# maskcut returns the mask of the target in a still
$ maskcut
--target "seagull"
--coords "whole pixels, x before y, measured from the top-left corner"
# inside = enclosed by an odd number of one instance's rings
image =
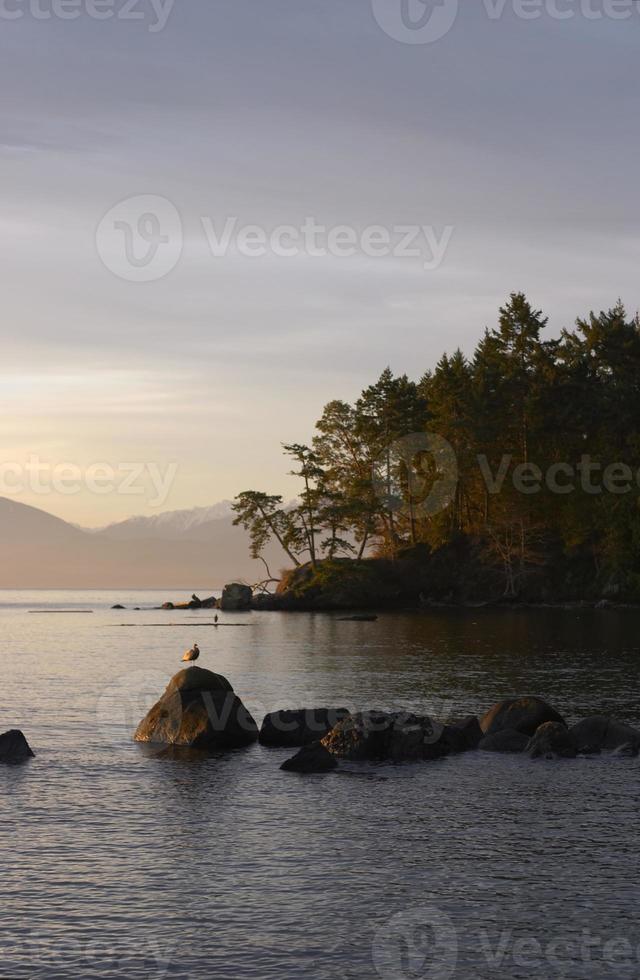
[[[185,652],[182,658],[182,662],[190,662],[194,665],[200,655],[200,651],[197,643],[194,643],[193,648]]]

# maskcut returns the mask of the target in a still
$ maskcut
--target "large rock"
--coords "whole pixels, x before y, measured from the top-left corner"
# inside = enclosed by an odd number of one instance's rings
[[[306,773],[314,773],[327,772],[337,768],[338,763],[333,755],[325,748],[317,742],[303,747],[297,754],[283,763],[280,768],[286,771]]]
[[[253,595],[252,590],[248,585],[237,583],[232,583],[224,587],[223,593],[219,603],[219,608],[224,611],[249,611],[252,606],[252,599]]]
[[[18,730],[12,730],[0,735],[0,763],[8,764],[21,763],[35,756],[29,745],[23,733]]]
[[[258,734],[256,723],[241,701],[234,693],[230,682],[222,676],[198,667],[192,667],[181,671],[173,677],[159,701],[154,705],[140,724],[135,734],[135,741],[207,749],[242,747],[257,740]]]
[[[579,753],[584,754],[590,754],[603,751],[608,752],[617,752],[621,754],[637,754],[640,748],[640,732],[630,726],[604,716],[592,716],[571,727],[570,731]]]
[[[537,697],[509,698],[499,702],[490,709],[479,722],[484,735],[492,735],[507,729],[519,732],[527,736],[532,737],[540,726],[548,722],[555,722],[566,726],[563,718],[550,706],[544,701]]]
[[[273,712],[265,716],[260,730],[259,739],[262,744],[270,746],[293,747],[302,746],[316,742],[328,734],[337,723],[349,713],[346,708],[304,708],[297,710],[284,710]]]
[[[570,732],[565,726],[555,722],[547,722],[540,726],[526,747],[527,754],[532,758],[575,758],[577,754],[576,743]]]
[[[354,760],[385,760],[398,761],[440,758],[453,750],[447,740],[445,726],[429,717],[397,712],[367,711],[346,716],[322,739],[322,743],[334,756]]]
[[[527,736],[519,732],[509,729],[505,729],[494,734],[485,736],[479,743],[478,748],[481,751],[507,754],[510,753],[523,753],[527,747],[529,740]]]

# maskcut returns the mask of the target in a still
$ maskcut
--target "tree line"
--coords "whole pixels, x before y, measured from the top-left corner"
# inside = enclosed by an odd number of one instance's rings
[[[628,317],[622,304],[580,320],[554,340],[544,337],[548,319],[519,292],[500,309],[496,328],[486,329],[471,358],[458,351],[444,356],[418,380],[394,375],[389,368],[351,404],[337,399],[326,404],[310,445],[284,444],[301,487],[298,500],[286,504],[281,496],[253,490],[240,493],[234,504],[235,522],[249,530],[253,557],[259,557],[268,541],[277,539],[293,566],[346,556],[359,563],[371,556],[396,558],[418,548],[424,555],[462,537],[473,541],[488,564],[500,569],[506,595],[518,595],[528,574],[550,562],[580,556],[600,581],[625,579],[627,589],[640,594],[640,319]]]

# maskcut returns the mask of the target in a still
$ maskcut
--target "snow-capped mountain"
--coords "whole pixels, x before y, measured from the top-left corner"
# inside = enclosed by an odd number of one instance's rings
[[[127,520],[109,525],[94,532],[105,537],[122,540],[132,540],[152,537],[165,539],[184,538],[192,539],[206,525],[218,520],[233,521],[232,502],[226,499],[213,505],[185,510],[168,511],[151,516],[135,516]]]

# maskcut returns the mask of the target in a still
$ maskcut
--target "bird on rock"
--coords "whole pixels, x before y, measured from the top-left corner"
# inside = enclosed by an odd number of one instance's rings
[[[182,662],[191,662],[194,666],[196,661],[197,661],[200,655],[200,651],[197,643],[194,643],[193,648],[185,652],[182,658]]]

